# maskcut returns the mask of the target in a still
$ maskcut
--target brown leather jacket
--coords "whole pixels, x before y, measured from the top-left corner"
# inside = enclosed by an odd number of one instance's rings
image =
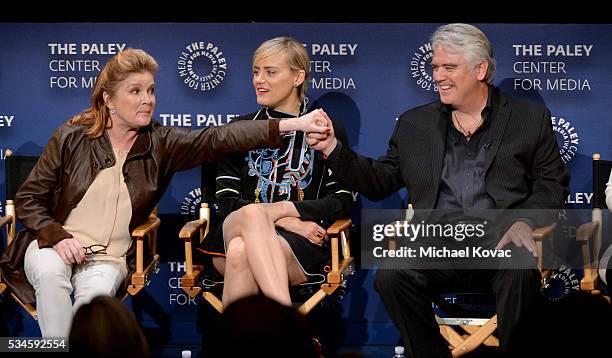
[[[95,178],[98,171],[115,165],[114,153],[107,133],[99,138],[91,139],[85,135],[86,126],[69,126],[65,124],[58,127],[46,145],[37,164],[16,195],[15,204],[17,217],[27,230],[21,230],[0,258],[0,267],[3,280],[22,301],[29,303],[35,302],[34,290],[27,281],[23,267],[25,252],[30,242],[36,238],[40,247],[51,247],[63,239],[73,237],[61,227],[71,210],[78,204]],[[243,152],[255,148],[278,147],[282,143],[277,120],[267,121],[247,121],[193,131],[187,129],[161,126],[155,122],[141,130],[129,153],[122,170],[131,201],[132,215],[129,227],[130,232],[145,220],[161,198],[175,172],[192,168],[204,162],[215,161],[232,152]],[[129,272],[126,282],[134,268],[134,250],[130,250],[127,259]]]

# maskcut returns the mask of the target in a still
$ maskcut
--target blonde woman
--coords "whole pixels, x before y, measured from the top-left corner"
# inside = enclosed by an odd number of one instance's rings
[[[287,306],[291,305],[288,286],[322,279],[321,268],[328,258],[325,224],[348,215],[352,204],[352,193],[331,178],[332,174],[324,164],[319,153],[309,148],[304,133],[294,132],[284,137],[282,147],[255,150],[230,157],[219,163],[216,194],[221,215],[226,216],[220,233],[216,238],[216,251],[225,253],[226,257],[213,257],[213,264],[224,277],[223,304],[226,306],[240,298],[261,293]],[[308,112],[306,94],[309,69],[309,57],[301,43],[290,37],[279,37],[264,42],[255,52],[253,58],[253,86],[260,109],[253,113],[239,117],[239,122],[256,122],[276,118],[298,117]],[[333,127],[342,140],[346,141],[345,130],[335,121]]]

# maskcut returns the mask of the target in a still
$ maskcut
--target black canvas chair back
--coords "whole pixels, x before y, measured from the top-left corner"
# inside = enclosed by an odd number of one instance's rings
[[[199,284],[207,290],[217,290],[217,294],[222,288],[223,278],[214,268],[212,264],[212,255],[208,254],[203,245],[209,240],[213,240],[218,233],[219,227],[221,220],[218,213],[218,204],[216,198],[217,161],[211,163],[205,163],[201,165],[201,182],[200,186],[201,194],[201,203],[207,203],[210,210],[210,220],[208,233],[201,244],[198,239],[192,243],[196,249],[194,252],[195,262],[201,264],[203,272],[200,278]]]
[[[201,192],[201,203],[206,203],[210,209],[210,216],[209,231],[203,241],[212,240],[217,233],[218,228],[222,218],[219,217],[216,195],[217,162],[212,163],[205,163],[201,165],[201,182],[200,186]],[[202,259],[208,263],[211,258],[211,256],[203,254],[204,255],[198,255],[198,259]],[[216,271],[212,270],[211,275],[218,279],[220,276],[215,275]],[[202,246],[197,244],[196,244],[196,246]]]
[[[19,156],[13,155],[8,149],[5,159],[6,206],[6,216],[1,218],[2,226],[6,226],[6,247],[14,240],[16,235],[17,229],[16,230],[17,222],[14,212],[14,201],[16,194],[29,175],[39,158],[35,156]],[[11,293],[11,295],[28,313],[32,318],[37,319],[36,307],[32,304],[26,303],[18,298],[15,294]],[[8,287],[4,283],[0,283],[0,294]]]
[[[202,201],[211,204],[216,204],[216,198],[215,194],[216,188],[217,164],[216,162],[212,163],[204,163],[201,167],[201,183]]]
[[[19,189],[28,176],[38,160],[38,156],[21,156],[11,155],[6,157],[5,162],[6,190],[6,200],[14,200],[16,194]]]

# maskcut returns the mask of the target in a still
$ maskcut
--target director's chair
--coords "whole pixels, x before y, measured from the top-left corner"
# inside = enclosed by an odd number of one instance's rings
[[[444,296],[432,303],[435,312],[440,312],[434,314],[442,336],[446,341],[453,357],[457,357],[473,351],[480,346],[499,347],[499,339],[493,334],[497,328],[497,313],[490,317],[474,317],[473,313],[483,308],[494,308],[494,304],[479,302],[478,297],[481,301],[491,295],[487,293],[454,293],[454,297],[469,297],[470,310],[462,307],[466,302],[457,305],[446,301]],[[550,269],[544,267],[543,258],[543,241],[550,240],[557,225],[553,223],[547,226],[535,229],[532,236],[536,244],[537,258],[537,267],[542,275],[543,283],[550,273]],[[409,204],[405,216],[405,221],[411,221],[415,213],[411,203]],[[388,248],[394,251],[397,247],[396,239],[390,239]],[[445,316],[441,317],[442,312]],[[467,313],[468,316],[462,315]]]
[[[156,251],[157,228],[161,225],[155,208],[152,214],[139,226],[132,233],[132,237],[135,242],[136,257],[135,262],[135,269],[131,274],[129,283],[119,290],[116,296],[122,299],[135,295],[143,289],[151,281],[151,276],[159,270],[159,256]],[[6,186],[6,214],[0,221],[0,228],[6,226],[6,246],[7,248],[16,237],[17,219],[15,213],[14,199],[17,192],[36,164],[38,157],[34,156],[14,156],[11,150],[6,150],[5,166]],[[32,318],[37,319],[34,301],[30,302],[17,296],[15,293],[11,292],[11,296],[28,312]],[[0,293],[7,288],[5,283],[0,283]],[[145,245],[151,253],[150,257],[145,257]]]
[[[212,305],[218,313],[223,313],[223,305],[218,295],[222,286],[222,281],[208,279],[207,274],[213,269],[210,265],[202,266],[194,263],[194,254],[193,241],[198,239],[201,243],[211,232],[211,227],[215,226],[217,218],[211,214],[211,208],[214,204],[216,199],[214,195],[215,191],[216,166],[212,164],[202,165],[202,202],[198,219],[185,224],[179,233],[179,238],[184,241],[186,266],[186,273],[181,279],[181,285],[183,289],[190,297],[194,298],[201,294],[206,301]],[[354,272],[354,259],[351,255],[349,241],[349,230],[352,224],[351,219],[339,219],[327,229],[327,234],[330,239],[331,261],[325,266],[323,274],[326,280],[297,308],[299,312],[306,314],[318,305],[323,299],[343,290],[346,285],[348,276]]]
[[[591,222],[583,224],[577,229],[576,239],[582,248],[582,256],[584,275],[580,282],[580,290],[596,295],[602,294],[602,289],[606,288],[601,279],[600,271],[610,271],[609,263],[611,258],[602,261],[603,252],[602,248],[604,228],[604,222],[605,214],[609,213],[605,199],[605,190],[612,167],[612,161],[608,160],[602,160],[599,153],[594,153],[592,163],[593,205]],[[603,295],[609,302],[610,300],[609,295]],[[608,247],[608,251],[612,250]]]

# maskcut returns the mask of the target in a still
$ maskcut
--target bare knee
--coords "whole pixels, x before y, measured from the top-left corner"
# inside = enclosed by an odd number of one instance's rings
[[[225,220],[223,224],[223,229],[224,235],[228,235],[230,238],[241,235],[244,230],[254,228],[258,225],[264,224],[268,222],[268,218],[264,208],[256,204],[249,204],[230,214]]]
[[[250,204],[243,207],[238,211],[242,216],[243,222],[251,223],[255,223],[266,222],[268,218],[265,209],[260,205],[254,204]]]
[[[259,240],[262,238],[266,238],[274,229],[274,224],[267,215],[266,211],[261,205],[255,204],[249,204],[230,214],[225,220],[223,224],[223,228],[224,240],[227,242],[232,240],[236,237],[240,237],[247,242],[253,240]]]
[[[236,271],[241,271],[249,269],[248,261],[247,256],[246,245],[241,237],[236,237],[231,240],[227,246],[226,252],[225,263],[225,271],[229,270]]]

